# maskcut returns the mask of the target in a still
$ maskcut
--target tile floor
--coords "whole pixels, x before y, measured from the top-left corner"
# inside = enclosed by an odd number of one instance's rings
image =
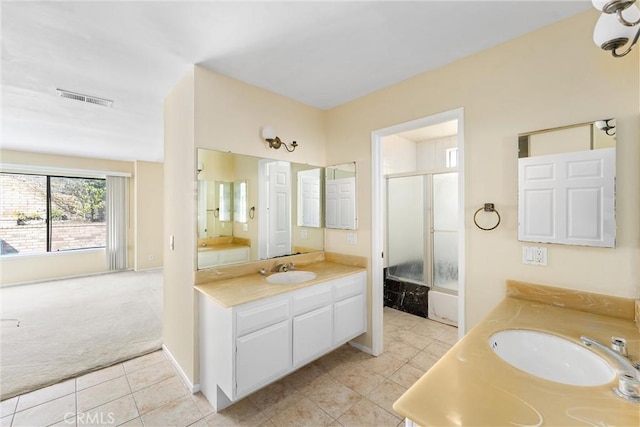
[[[89,425],[128,426],[257,426],[265,427],[296,426],[402,426],[403,418],[392,410],[392,403],[445,353],[458,340],[456,328],[394,310],[384,308],[385,350],[381,356],[373,357],[346,345],[238,402],[216,414],[202,393],[190,394],[161,350],[120,364],[0,402],[0,426],[85,426]]]

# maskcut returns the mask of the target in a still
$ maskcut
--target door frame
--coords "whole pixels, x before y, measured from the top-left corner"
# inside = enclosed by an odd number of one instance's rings
[[[458,172],[458,207],[459,211],[458,228],[458,278],[459,282],[458,297],[458,338],[464,336],[466,330],[465,315],[465,246],[464,185],[465,179],[464,144],[464,107],[455,109],[373,131],[371,135],[372,169],[372,210],[371,214],[372,226],[371,278],[372,282],[372,355],[380,355],[383,351],[383,288],[384,212],[383,190],[384,184],[382,138],[403,132],[433,125],[452,120],[457,120]]]

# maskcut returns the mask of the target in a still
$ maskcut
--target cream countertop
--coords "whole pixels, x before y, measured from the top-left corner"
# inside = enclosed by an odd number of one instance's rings
[[[608,345],[612,335],[627,338],[630,357],[635,360],[640,358],[640,334],[633,320],[586,312],[534,301],[507,298],[452,348],[403,395],[392,405],[395,411],[422,426],[460,425],[464,426],[551,425],[558,426],[581,425],[599,425],[640,426],[640,404],[631,402],[616,396],[612,390],[617,384],[617,377],[609,384],[592,387],[580,387],[565,385],[541,379],[514,368],[494,354],[488,344],[489,337],[495,332],[506,329],[526,329],[550,332],[579,343],[579,336],[586,335]]]
[[[233,243],[226,243],[224,244],[218,244],[210,246],[198,246],[198,252],[204,252],[219,251],[244,248],[249,248],[248,245]]]
[[[230,307],[265,298],[302,288],[318,284],[325,281],[334,279],[366,270],[364,268],[324,261],[298,266],[298,271],[309,271],[317,274],[316,278],[307,282],[296,284],[274,284],[267,281],[265,276],[260,275],[257,268],[254,273],[232,278],[204,283],[196,285],[196,289],[218,304],[224,307]]]

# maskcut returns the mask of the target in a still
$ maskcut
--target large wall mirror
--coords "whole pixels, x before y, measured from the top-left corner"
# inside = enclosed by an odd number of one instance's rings
[[[204,149],[197,149],[198,174],[198,205],[197,209],[198,243],[198,269],[260,260],[292,254],[324,250],[324,223],[323,206],[324,168],[315,166]]]
[[[522,241],[603,247],[615,247],[616,225],[615,221],[616,119],[604,119],[597,121],[521,134],[518,139],[519,156],[518,163],[518,239]]]

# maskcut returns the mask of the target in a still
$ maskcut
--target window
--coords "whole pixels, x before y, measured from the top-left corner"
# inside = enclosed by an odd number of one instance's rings
[[[100,179],[6,173],[0,173],[0,239],[2,255],[19,253],[23,254],[105,247],[106,237],[105,199],[106,193],[106,179]]]

